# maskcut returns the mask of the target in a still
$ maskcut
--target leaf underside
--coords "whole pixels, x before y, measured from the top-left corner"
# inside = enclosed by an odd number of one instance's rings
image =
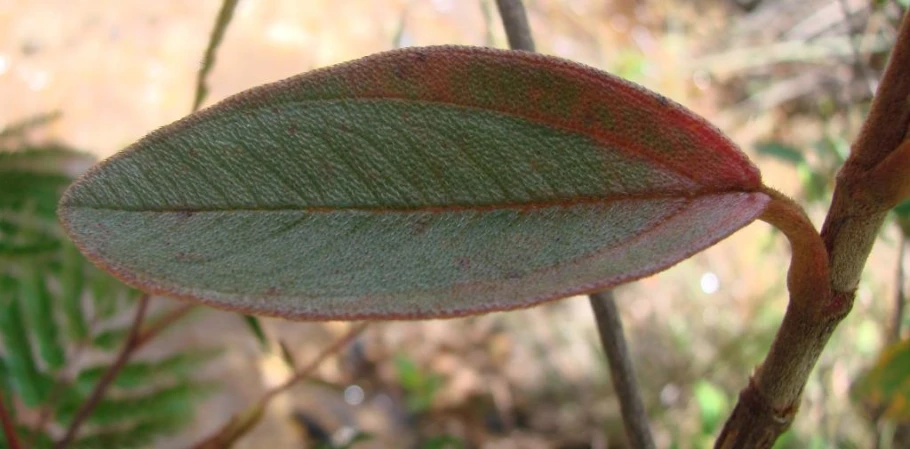
[[[758,216],[767,204],[758,171],[730,141],[709,124],[668,99],[605,73],[552,57],[462,46],[398,49],[249,90],[155,132],[91,170],[68,190],[59,207],[61,219],[76,243],[93,261],[127,282],[154,293],[194,299],[219,307],[298,319],[423,318],[465,315],[516,308],[608,287],[660,271],[722,239]]]

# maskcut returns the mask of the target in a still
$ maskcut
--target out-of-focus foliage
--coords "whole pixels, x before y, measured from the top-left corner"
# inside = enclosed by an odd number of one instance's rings
[[[876,412],[880,411],[885,418],[898,422],[910,423],[910,340],[904,340],[885,348],[871,369],[855,381],[852,388],[853,399],[868,409]]]
[[[0,386],[7,401],[5,405],[19,425],[19,441],[31,448],[51,447],[58,434],[51,429],[65,429],[96,386],[129,333],[130,320],[119,319],[132,310],[139,293],[90,265],[63,235],[54,213],[61,192],[91,161],[92,157],[61,145],[29,145],[22,136],[32,128],[54,118],[48,115],[0,130],[0,348]],[[158,437],[177,431],[190,423],[196,400],[212,391],[212,386],[195,381],[191,375],[217,352],[213,351],[189,351],[151,360],[132,361],[124,367],[88,419],[71,448],[143,448]],[[0,449],[8,446],[5,438],[0,438]]]

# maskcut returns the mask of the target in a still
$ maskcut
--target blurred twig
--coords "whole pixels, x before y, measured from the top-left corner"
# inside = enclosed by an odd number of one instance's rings
[[[201,67],[198,73],[196,87],[196,91],[192,109],[193,113],[200,108],[208,93],[208,88],[206,84],[206,78],[214,65],[216,52],[221,43],[227,28],[233,16],[238,0],[223,0],[221,8],[210,36],[209,42],[204,55]]]
[[[497,0],[496,2],[507,36],[509,43],[511,49],[516,50],[535,51],[535,47],[528,20],[525,8],[521,0]]]
[[[2,426],[5,436],[6,441],[10,449],[22,449],[11,415],[6,407],[6,399],[3,393],[2,389],[0,389],[0,422],[2,422]]]
[[[189,304],[183,304],[172,310],[162,317],[151,323],[139,333],[136,344],[137,348],[142,346],[173,324],[183,318],[196,308]]]
[[[364,322],[354,326],[343,336],[321,351],[318,356],[307,365],[302,367],[283,383],[269,390],[252,406],[231,418],[232,419],[212,435],[204,440],[192,445],[189,449],[226,449],[232,447],[235,442],[255,427],[261,419],[267,406],[274,397],[292,387],[298,382],[310,376],[315,369],[329,357],[339,351],[351,342],[367,328],[369,322]]]
[[[705,70],[717,76],[726,76],[733,73],[753,68],[788,62],[803,62],[818,61],[822,63],[830,63],[834,58],[852,56],[855,46],[861,41],[860,37],[853,38],[841,36],[821,38],[810,42],[803,40],[793,40],[746,48],[740,48],[696,59],[688,65],[687,70]],[[887,52],[893,43],[890,39],[880,36],[876,36],[862,49],[869,54]]]
[[[861,51],[861,43],[862,37],[860,32],[854,24],[853,15],[846,0],[839,0],[839,4],[847,27],[847,33],[850,39],[853,61],[853,75],[854,79],[858,79],[862,78],[863,82],[868,86],[870,94],[874,94],[875,89],[874,84],[865,64],[863,63]],[[849,95],[849,89],[844,89],[845,95]],[[849,98],[847,98],[848,105],[850,103]]]
[[[613,385],[619,400],[626,433],[633,448],[640,449],[654,449],[655,445],[648,422],[648,416],[645,410],[641,396],[640,389],[635,377],[625,338],[622,324],[612,291],[608,290],[590,295],[589,299],[596,319],[598,330],[603,348],[608,360]]]
[[[130,333],[123,347],[115,360],[95,386],[89,397],[82,405],[75,415],[63,438],[53,447],[56,449],[64,449],[72,442],[82,424],[88,417],[100,401],[111,384],[138,347],[140,328],[146,312],[149,300],[149,294],[143,294],[138,301],[136,314],[130,329]]]

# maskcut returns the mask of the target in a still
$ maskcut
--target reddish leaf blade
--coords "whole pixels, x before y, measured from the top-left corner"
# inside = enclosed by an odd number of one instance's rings
[[[525,53],[461,47],[430,47],[388,52],[252,89],[155,132],[92,170],[66,193],[59,212],[75,241],[93,260],[128,282],[154,292],[196,299],[217,306],[302,319],[444,317],[511,309],[611,286],[657,272],[718,241],[756,218],[767,204],[758,171],[728,139],[703,120],[662,97],[613,76],[560,59]]]

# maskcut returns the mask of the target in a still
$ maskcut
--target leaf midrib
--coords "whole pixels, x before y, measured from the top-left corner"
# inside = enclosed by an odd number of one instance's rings
[[[439,213],[462,212],[487,212],[501,210],[508,210],[528,212],[540,209],[557,208],[570,208],[580,206],[600,206],[627,201],[683,200],[687,202],[702,197],[716,195],[755,193],[759,190],[717,190],[719,191],[670,192],[658,194],[631,194],[615,195],[599,198],[575,198],[568,200],[525,203],[500,203],[477,205],[432,205],[417,207],[381,207],[373,205],[365,206],[306,206],[294,205],[250,208],[246,207],[204,207],[142,208],[112,207],[81,205],[77,203],[64,203],[61,208],[144,213],[152,212],[165,213],[243,212],[251,213],[260,212],[283,212],[294,211],[316,213],[358,212],[373,213]]]

